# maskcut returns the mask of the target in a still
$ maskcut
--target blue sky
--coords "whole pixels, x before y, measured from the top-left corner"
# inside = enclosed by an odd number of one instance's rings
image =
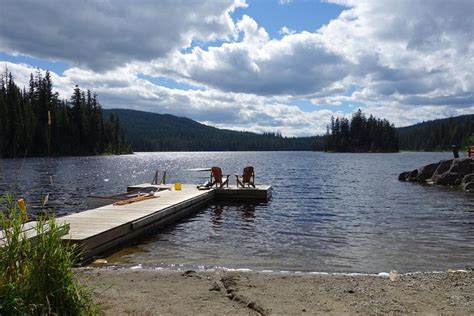
[[[449,2],[438,0],[427,1],[371,0],[286,1],[270,0],[255,1],[233,0],[176,2],[171,0],[130,2],[118,0],[111,5],[101,1],[92,1],[85,7],[71,0],[58,1],[0,0],[6,12],[11,13],[0,20],[0,62],[10,69],[20,85],[26,83],[30,73],[39,70],[51,70],[55,89],[66,99],[75,85],[97,92],[104,108],[128,108],[185,116],[213,126],[258,132],[280,132],[286,135],[311,135],[323,133],[331,116],[348,116],[359,107],[367,113],[386,118],[400,126],[442,117],[474,113],[473,36],[474,23],[470,13],[474,11],[474,2],[467,0]]]
[[[231,15],[235,20],[239,20],[244,15],[248,15],[254,18],[269,34],[273,38],[278,38],[282,37],[280,31],[282,27],[286,27],[297,32],[307,31],[314,32],[322,26],[326,24],[332,19],[338,17],[344,7],[331,3],[307,0],[290,2],[282,4],[278,1],[272,0],[262,0],[260,1],[249,1],[248,7],[238,9]]]

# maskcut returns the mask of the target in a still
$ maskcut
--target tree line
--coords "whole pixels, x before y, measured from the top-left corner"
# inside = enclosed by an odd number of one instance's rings
[[[451,145],[456,145],[462,150],[469,145],[474,146],[474,115],[465,115],[461,116],[419,123],[412,126],[399,128],[400,142],[400,148],[404,150],[421,151],[442,151],[451,150]],[[472,137],[470,142],[469,137]]]
[[[0,157],[19,157],[73,155],[123,154],[131,152],[131,147],[126,141],[117,116],[112,113],[107,118],[103,118],[102,109],[96,94],[89,90],[85,91],[76,86],[69,100],[60,100],[57,92],[53,92],[53,84],[49,70],[43,75],[39,70],[35,75],[31,74],[28,88],[21,89],[15,82],[12,73],[6,70],[0,76]]]
[[[331,152],[399,152],[399,142],[397,130],[388,120],[376,118],[370,115],[368,119],[360,109],[353,114],[351,120],[344,118],[336,118],[332,117],[330,123],[327,127],[327,132],[324,138],[324,150]]]
[[[132,144],[134,151],[283,151],[301,151],[322,150],[322,136],[304,137],[285,137],[278,133],[265,133],[261,134],[221,129],[205,125],[184,117],[124,109],[115,109],[113,110],[103,110],[107,113],[115,113],[120,119],[128,139]]]

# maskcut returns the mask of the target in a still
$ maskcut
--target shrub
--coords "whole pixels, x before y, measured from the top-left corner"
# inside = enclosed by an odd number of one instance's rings
[[[58,225],[54,218],[38,217],[36,224],[32,230],[36,230],[36,237],[28,238],[26,233],[22,229],[23,224],[21,213],[11,195],[6,195],[0,202],[1,207],[0,216],[4,236],[3,245],[0,245],[0,315],[39,314],[82,315],[91,315],[98,314],[99,310],[92,300],[91,291],[84,287],[76,280],[73,269],[74,263],[77,257],[75,247],[64,242],[61,238],[67,231],[68,227],[64,225]]]

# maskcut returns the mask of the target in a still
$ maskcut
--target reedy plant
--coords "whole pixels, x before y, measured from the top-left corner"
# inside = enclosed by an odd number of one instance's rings
[[[6,194],[0,203],[1,207],[0,217],[4,235],[3,246],[0,242],[0,315],[20,315],[27,314],[40,315],[47,314],[70,315],[92,315],[100,313],[97,307],[93,302],[91,291],[81,285],[75,277],[73,268],[77,252],[74,246],[64,242],[61,238],[68,230],[67,226],[58,224],[53,217],[46,219],[45,215],[38,218],[34,227],[35,237],[29,238],[23,230],[22,216],[12,196]]]

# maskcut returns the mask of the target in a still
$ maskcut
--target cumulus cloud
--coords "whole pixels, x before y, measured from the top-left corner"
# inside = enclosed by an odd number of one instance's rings
[[[270,40],[267,32],[250,17],[245,15],[237,24],[237,28],[242,34],[242,38],[239,42],[225,43],[218,47],[211,47],[206,50],[196,47],[189,53],[175,52],[171,59],[158,61],[148,70],[149,74],[158,73],[165,73],[169,75],[178,76],[225,91],[248,93],[260,95],[303,95],[326,89],[335,82],[342,80],[350,73],[353,66],[351,62],[342,56],[333,53],[325,47],[319,34],[306,32],[286,36],[279,40]]]
[[[3,12],[0,22],[0,50],[48,59],[68,61],[74,65],[84,66],[101,71],[119,66],[137,60],[145,61],[164,56],[171,51],[189,46],[193,39],[205,41],[217,39],[224,39],[233,34],[234,24],[229,14],[236,8],[245,6],[245,2],[236,0],[202,1],[167,0],[161,1],[127,1],[123,0],[105,1],[77,1],[65,0],[61,1],[47,0],[43,1],[29,0],[2,0],[0,4]]]
[[[293,34],[297,32],[293,30],[288,28],[289,27],[284,26],[280,28],[279,33],[280,34],[284,35]]]
[[[384,102],[397,101],[401,104],[410,105],[448,105],[473,104],[474,79],[472,75],[474,47],[474,21],[469,17],[474,9],[473,1],[459,1],[451,2],[435,1],[334,1],[352,7],[319,31],[326,46],[350,59],[358,66],[353,78],[365,89],[354,96],[365,102]]]
[[[474,20],[469,17],[474,7],[472,1],[446,2],[442,1],[335,1],[347,7],[340,16],[315,32],[294,33],[286,29],[281,30],[287,35],[280,39],[270,39],[267,33],[251,17],[245,16],[237,24],[237,30],[241,33],[240,40],[204,49],[197,47],[190,52],[175,52],[169,59],[155,61],[154,66],[148,68],[149,74],[166,74],[225,91],[248,93],[265,96],[290,95],[310,98],[333,97],[337,103],[344,97],[343,92],[353,85],[362,87],[359,92],[346,99],[371,104],[396,101],[401,104],[422,105],[473,106],[474,79],[472,74],[474,50],[473,38]]]
[[[228,93],[212,89],[204,90],[182,90],[163,87],[140,78],[126,67],[102,73],[72,67],[61,75],[51,72],[55,91],[59,92],[62,98],[67,98],[71,95],[76,84],[82,89],[91,89],[98,94],[100,102],[104,108],[125,108],[160,113],[166,113],[190,118],[206,124],[229,129],[259,132],[280,132],[288,136],[300,136],[321,134],[325,132],[326,124],[332,115],[338,115],[342,114],[327,110],[320,110],[309,113],[301,111],[298,107],[273,98],[262,97],[250,94],[234,93]],[[39,70],[28,65],[11,63],[4,63],[15,76],[15,81],[21,86],[27,87],[30,73],[34,73]]]
[[[471,17],[474,7],[472,0],[442,1],[414,1],[396,0],[376,1],[328,0],[346,7],[340,15],[318,30],[298,32],[282,28],[283,38],[273,39],[252,17],[244,15],[239,21],[233,21],[229,14],[237,7],[246,5],[240,2],[203,2],[195,1],[145,2],[139,6],[126,1],[74,4],[86,8],[70,14],[74,3],[31,2],[28,10],[22,8],[28,3],[0,0],[9,13],[0,20],[0,50],[28,54],[44,58],[70,60],[75,66],[62,75],[54,74],[53,79],[61,93],[68,96],[74,84],[97,91],[105,107],[117,107],[180,115],[216,126],[240,130],[265,131],[280,131],[285,135],[310,135],[323,133],[331,115],[342,115],[341,106],[360,107],[368,113],[387,118],[399,126],[447,116],[474,113],[474,57],[474,21]],[[183,90],[166,88],[141,78],[141,74],[153,77],[163,77],[203,87],[199,90]],[[305,112],[296,106],[295,100],[310,100],[315,106],[313,111]],[[12,65],[13,73],[26,73],[25,65]],[[190,45],[192,39],[200,39],[204,45],[194,45],[185,50],[179,49]],[[55,22],[48,27],[46,21],[50,19]],[[39,25],[47,27],[36,30]],[[225,41],[211,41],[218,38]],[[51,16],[62,15],[56,19]]]

